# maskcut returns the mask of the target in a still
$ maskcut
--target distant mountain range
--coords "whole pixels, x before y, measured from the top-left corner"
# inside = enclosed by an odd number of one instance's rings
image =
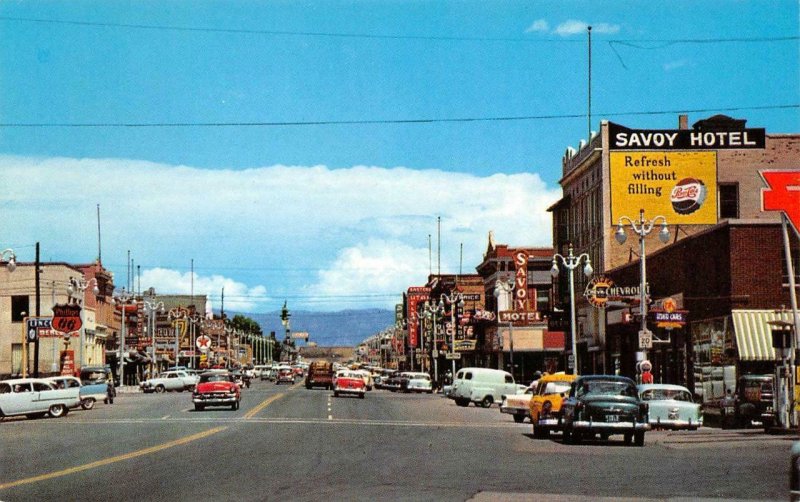
[[[354,347],[367,338],[394,325],[394,311],[386,309],[364,309],[360,310],[346,310],[334,312],[291,311],[290,326],[292,332],[309,332],[309,342],[315,342],[322,347],[341,346]],[[285,333],[280,318],[280,311],[265,313],[247,313],[225,311],[229,318],[237,314],[251,318],[259,324],[265,334],[275,331],[277,340],[283,340]],[[302,341],[297,341],[298,347],[303,345]]]

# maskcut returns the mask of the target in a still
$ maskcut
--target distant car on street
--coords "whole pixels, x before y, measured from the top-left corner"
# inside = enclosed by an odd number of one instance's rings
[[[175,391],[182,392],[186,390],[192,390],[198,381],[197,377],[191,375],[185,371],[181,370],[176,370],[172,371],[166,371],[157,377],[146,380],[140,383],[140,387],[144,393],[149,393],[153,392],[162,393],[166,391]]]
[[[240,401],[241,397],[239,385],[235,382],[234,376],[228,371],[209,371],[201,374],[199,381],[195,387],[193,392],[192,399],[196,411],[201,411],[210,406],[230,406],[232,410],[237,410],[240,405]]]
[[[277,373],[275,381],[276,385],[278,384],[285,383],[294,384],[294,370],[289,366],[278,366]]]
[[[431,379],[429,374],[420,372],[404,372],[404,374],[407,378],[405,385],[405,389],[407,392],[428,393],[432,393],[433,389]]]
[[[547,439],[552,431],[560,431],[562,427],[561,410],[563,401],[569,393],[572,382],[576,379],[578,375],[560,372],[543,376],[538,380],[536,391],[529,404],[532,431],[535,438],[540,439]]]
[[[74,387],[59,389],[45,379],[23,378],[0,381],[0,418],[9,416],[24,415],[29,418],[38,418],[49,414],[53,419],[66,415],[71,409],[80,405],[79,387]]]
[[[649,424],[654,428],[679,430],[680,429],[694,430],[703,425],[703,414],[701,404],[694,402],[690,391],[685,387],[677,385],[663,384],[644,384],[637,386],[641,400],[647,403],[649,408]]]

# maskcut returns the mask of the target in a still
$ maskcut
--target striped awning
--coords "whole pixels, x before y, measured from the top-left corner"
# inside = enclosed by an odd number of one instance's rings
[[[791,317],[788,313],[783,315],[772,310],[732,310],[732,315],[739,359],[743,361],[772,361],[776,359],[776,352],[772,345],[772,327],[767,322],[779,320],[790,321]]]

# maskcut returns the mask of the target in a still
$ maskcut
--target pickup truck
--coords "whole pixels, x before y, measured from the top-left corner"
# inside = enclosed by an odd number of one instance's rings
[[[310,364],[306,376],[305,385],[308,390],[314,387],[323,387],[329,390],[333,388],[333,366],[331,363],[323,361],[315,361]]]
[[[148,393],[152,392],[161,393],[168,391],[176,391],[181,392],[185,390],[193,390],[198,381],[198,377],[190,374],[185,371],[167,371],[157,377],[146,380],[140,383],[140,387],[144,393]]]

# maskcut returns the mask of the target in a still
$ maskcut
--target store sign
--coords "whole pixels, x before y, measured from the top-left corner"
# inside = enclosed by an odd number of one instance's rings
[[[673,130],[642,130],[630,129],[615,123],[609,123],[609,150],[647,149],[652,150],[709,150],[732,149],[764,149],[766,144],[766,133],[764,128],[758,128],[722,131],[701,131],[685,129]]]
[[[680,152],[674,151],[642,151],[611,151],[610,156],[611,203],[612,222],[616,223],[622,215],[635,220],[642,208],[646,218],[662,214],[670,225],[703,224],[717,224],[717,155],[715,151]]]
[[[592,306],[599,309],[605,308],[610,296],[609,291],[614,285],[613,281],[609,278],[602,276],[595,276],[587,285],[584,295]]]
[[[774,170],[761,170],[760,174],[769,188],[762,188],[761,195],[762,207],[762,211],[782,211],[786,216],[793,226],[796,232],[800,232],[800,171],[796,170],[772,171]]]
[[[657,327],[669,330],[671,329],[683,327],[686,323],[687,310],[681,310],[677,309],[677,302],[672,298],[666,298],[661,303],[661,307],[651,309],[650,314],[656,323]]]
[[[528,271],[528,264],[529,256],[526,251],[517,251],[514,255],[515,274],[514,295],[514,303],[513,308],[517,311],[527,311],[529,307],[527,275]]]
[[[79,331],[82,326],[82,321],[80,316],[81,308],[78,304],[58,304],[52,307],[53,313],[52,324],[52,328],[57,331],[63,333],[67,333]]]
[[[476,340],[458,340],[454,346],[454,350],[458,352],[470,351],[474,351],[476,348],[476,344],[477,344]]]
[[[499,312],[499,323],[510,323],[522,326],[542,322],[542,317],[540,311],[519,311],[516,310],[512,311],[503,311]]]
[[[204,324],[203,329],[204,333],[214,336],[224,335],[224,321],[220,319],[221,320],[206,320]]]
[[[408,309],[407,313],[408,323],[408,345],[412,348],[417,347],[419,343],[419,319],[418,308],[421,303],[430,298],[431,289],[428,287],[412,287],[407,290],[407,301]]]

